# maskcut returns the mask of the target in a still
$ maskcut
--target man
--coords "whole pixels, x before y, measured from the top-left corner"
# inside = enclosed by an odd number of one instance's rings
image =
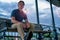
[[[23,9],[25,4],[24,1],[19,1],[18,4],[18,9],[13,10],[11,15],[11,19],[12,23],[13,23],[12,28],[17,28],[17,30],[19,33],[22,39],[23,40],[24,40],[24,30],[22,29],[29,29],[29,31],[32,31],[33,30],[33,26],[35,26],[29,23],[26,15],[23,11],[22,9]],[[28,38],[29,38],[29,37],[28,36]]]

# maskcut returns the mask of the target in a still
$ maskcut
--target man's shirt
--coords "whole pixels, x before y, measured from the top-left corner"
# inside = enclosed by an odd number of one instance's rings
[[[16,20],[20,22],[24,22],[22,21],[27,19],[27,18],[26,14],[22,11],[21,13],[18,9],[16,9],[12,11],[11,16],[11,17],[15,17]]]

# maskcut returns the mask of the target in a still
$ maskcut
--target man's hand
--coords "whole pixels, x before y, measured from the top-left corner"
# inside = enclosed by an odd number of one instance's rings
[[[24,28],[29,28],[30,27],[30,23],[24,23],[22,24]]]
[[[30,26],[30,23],[28,23],[30,22],[26,23],[27,28],[31,27]]]
[[[28,19],[25,19],[25,22],[26,28],[30,28],[30,22],[29,24]]]

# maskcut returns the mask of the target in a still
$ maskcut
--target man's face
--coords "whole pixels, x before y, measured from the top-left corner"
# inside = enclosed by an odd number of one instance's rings
[[[18,7],[19,9],[23,9],[24,7],[24,5],[21,1],[19,4],[18,2]]]

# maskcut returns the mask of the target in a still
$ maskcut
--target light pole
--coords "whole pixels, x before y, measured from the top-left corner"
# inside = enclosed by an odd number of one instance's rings
[[[57,29],[56,31],[55,23],[53,11],[52,4],[52,0],[48,0],[50,1],[50,6],[51,10],[52,20],[53,28],[54,34],[55,36],[54,35],[54,40],[58,40]]]

